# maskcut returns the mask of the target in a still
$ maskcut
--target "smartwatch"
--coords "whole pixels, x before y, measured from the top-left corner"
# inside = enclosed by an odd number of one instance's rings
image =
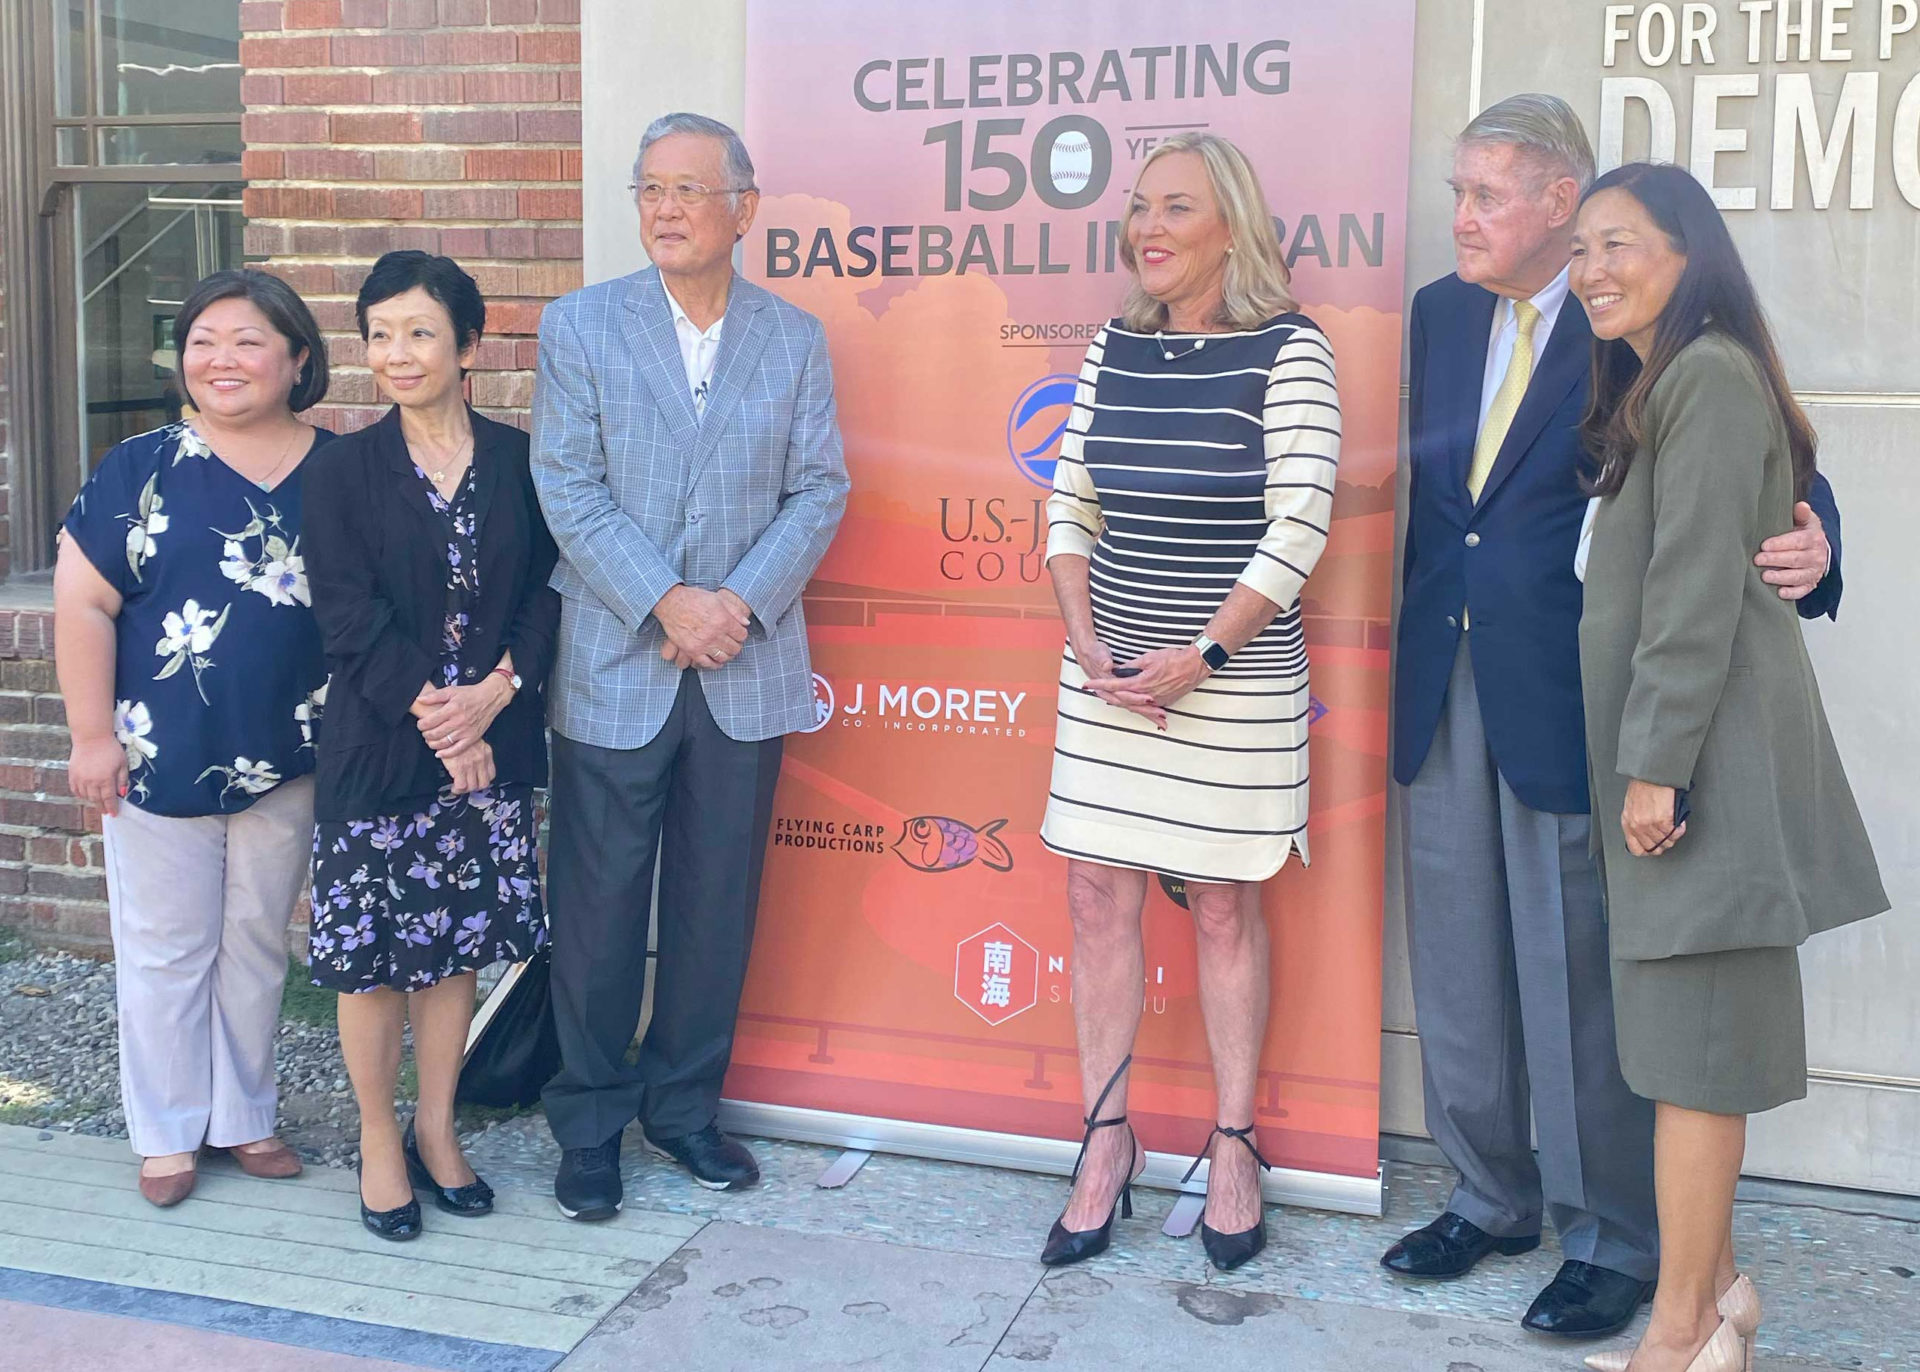
[[[1203,661],[1211,672],[1217,672],[1224,668],[1230,660],[1231,654],[1226,648],[1203,632],[1193,640],[1192,646],[1198,650]]]

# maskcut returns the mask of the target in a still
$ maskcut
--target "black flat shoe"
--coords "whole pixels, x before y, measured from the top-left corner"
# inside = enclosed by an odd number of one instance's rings
[[[1429,1224],[1406,1235],[1383,1255],[1381,1265],[1398,1275],[1432,1279],[1453,1279],[1466,1275],[1489,1253],[1513,1257],[1535,1250],[1541,1242],[1538,1234],[1496,1238],[1450,1210]]]
[[[375,1211],[367,1205],[362,1194],[360,1198],[360,1214],[363,1225],[368,1231],[383,1239],[398,1242],[411,1240],[419,1236],[424,1228],[421,1207],[416,1199],[411,1199],[401,1206],[389,1210]],[[362,1176],[363,1163],[356,1161],[356,1177]]]
[[[1624,1328],[1632,1321],[1640,1306],[1652,1297],[1656,1283],[1637,1279],[1615,1270],[1575,1260],[1564,1262],[1552,1282],[1542,1290],[1522,1320],[1524,1327],[1537,1332],[1571,1338],[1603,1338]]]
[[[686,1135],[658,1138],[643,1130],[643,1138],[650,1151],[685,1168],[699,1185],[710,1190],[740,1190],[756,1184],[761,1179],[758,1167],[749,1149],[710,1123],[702,1129]]]
[[[447,1213],[463,1217],[480,1217],[492,1212],[494,1204],[494,1191],[477,1173],[473,1182],[457,1188],[442,1187],[433,1177],[418,1150],[414,1122],[410,1120],[404,1137],[403,1146],[410,1181],[416,1190],[427,1190],[433,1197],[438,1208]]]
[[[1054,1222],[1040,1259],[1045,1266],[1064,1266],[1094,1257],[1109,1248],[1114,1218],[1132,1218],[1131,1188],[1140,1171],[1134,1171],[1121,1188],[1104,1223],[1092,1230],[1074,1231],[1064,1228],[1063,1218]],[[1076,1182],[1096,1129],[1127,1124],[1126,1114],[1108,1118],[1098,1118],[1101,1107],[1131,1062],[1130,1053],[1116,1069],[1097,1099],[1092,1111],[1084,1120],[1085,1134],[1070,1180]],[[1128,1141],[1134,1142],[1133,1132],[1128,1124]]]
[[[1219,1271],[1228,1272],[1242,1266],[1263,1250],[1267,1242],[1263,1200],[1259,1220],[1251,1229],[1230,1233],[1215,1230],[1203,1220],[1200,1226],[1203,1246],[1212,1265]],[[1208,1154],[1214,1136],[1236,1139],[1246,1147],[1263,1171],[1272,1169],[1252,1141],[1253,1125],[1242,1129],[1216,1125],[1201,1153],[1182,1180],[1183,1186],[1190,1180]]]

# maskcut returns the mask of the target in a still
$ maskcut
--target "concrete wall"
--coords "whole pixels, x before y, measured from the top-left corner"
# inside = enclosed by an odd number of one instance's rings
[[[1408,291],[1451,270],[1449,166],[1452,136],[1478,107],[1524,89],[1563,94],[1600,134],[1604,77],[1653,84],[1673,102],[1673,147],[1657,149],[1685,164],[1717,123],[1719,146],[1747,145],[1714,158],[1713,175],[1726,196],[1752,186],[1755,209],[1729,209],[1733,229],[1775,319],[1792,376],[1824,438],[1822,463],[1834,482],[1845,518],[1848,593],[1842,621],[1808,628],[1831,716],[1897,908],[1891,916],[1816,940],[1804,952],[1813,1083],[1810,1099],[1754,1121],[1748,1167],[1761,1174],[1920,1193],[1920,1017],[1913,1010],[1920,971],[1920,833],[1910,779],[1920,771],[1920,728],[1910,707],[1920,646],[1895,600],[1912,579],[1903,550],[1920,520],[1920,365],[1914,357],[1920,330],[1920,167],[1914,152],[1920,85],[1901,103],[1920,70],[1920,28],[1890,38],[1890,59],[1879,59],[1884,10],[1902,22],[1905,0],[1787,0],[1786,61],[1775,61],[1777,15],[1764,15],[1760,61],[1749,62],[1747,19],[1736,3],[1610,6],[1583,0],[1419,0],[1408,250]],[[694,108],[739,124],[744,114],[745,0],[714,0],[697,8],[651,0],[585,0],[583,11],[584,272],[590,281],[632,270],[643,261],[626,183],[639,130],[667,109]],[[1390,1132],[1422,1132],[1417,1033],[1407,979],[1399,869],[1390,861],[1383,1026],[1383,1127]],[[1826,142],[1843,90],[1859,103],[1854,138],[1873,109],[1874,150],[1854,179],[1852,145],[1840,149],[1827,208],[1818,208],[1800,135],[1775,175],[1777,105],[1795,100],[1805,77],[1818,142]],[[1659,95],[1642,83],[1620,126],[1625,157],[1647,156]],[[1641,60],[1640,12],[1662,10],[1679,31],[1664,64]],[[1694,139],[1699,92],[1719,92],[1706,137]],[[1646,56],[1662,58],[1665,17],[1648,19]],[[1707,47],[1679,40],[1711,23]],[[1608,65],[1608,27],[1625,27]],[[1810,58],[1799,60],[1803,9]]]

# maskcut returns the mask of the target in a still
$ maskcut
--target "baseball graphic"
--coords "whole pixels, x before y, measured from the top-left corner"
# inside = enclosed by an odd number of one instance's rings
[[[1062,132],[1054,141],[1049,156],[1049,175],[1055,189],[1063,195],[1077,194],[1085,189],[1092,174],[1094,160],[1092,146],[1086,134],[1073,130]]]

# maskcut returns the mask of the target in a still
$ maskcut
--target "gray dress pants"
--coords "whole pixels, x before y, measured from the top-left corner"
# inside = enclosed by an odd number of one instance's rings
[[[711,716],[696,671],[689,668],[661,733],[639,749],[606,749],[553,735],[548,897],[554,1014],[563,1067],[542,1093],[550,1128],[563,1148],[596,1147],[637,1118],[655,1139],[697,1132],[713,1121],[730,1057],[752,939],[768,832],[783,746],[780,738],[745,743],[727,737]],[[628,1059],[646,988],[651,891],[656,860],[660,870],[653,1014],[636,1059]]]
[[[1404,795],[1406,883],[1412,980],[1423,1058],[1427,1128],[1461,1176],[1448,1208],[1494,1236],[1522,1236],[1540,1231],[1543,1205],[1566,1256],[1648,1280],[1657,1276],[1658,1256],[1652,1180],[1652,1105],[1628,1091],[1617,1056],[1602,882],[1589,848],[1590,817],[1539,812],[1524,805],[1499,775],[1484,735],[1467,640],[1463,634],[1443,713],[1429,755]],[[1530,1121],[1539,1138],[1537,1161],[1530,1137]]]

